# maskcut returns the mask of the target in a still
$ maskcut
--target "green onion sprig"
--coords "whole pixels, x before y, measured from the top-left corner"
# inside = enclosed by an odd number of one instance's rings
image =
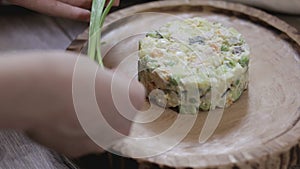
[[[92,5],[91,16],[90,21],[89,36],[88,51],[88,55],[91,59],[96,61],[102,68],[103,66],[103,65],[101,53],[101,30],[104,23],[104,21],[112,6],[113,6],[114,0],[110,0],[106,8],[104,9],[105,4],[105,0],[93,0]]]

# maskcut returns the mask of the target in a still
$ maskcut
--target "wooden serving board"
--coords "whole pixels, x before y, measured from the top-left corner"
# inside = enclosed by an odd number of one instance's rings
[[[116,67],[128,56],[135,55],[138,48],[138,40],[144,36],[141,32],[150,31],[177,17],[184,18],[200,16],[209,20],[220,22],[229,27],[233,27],[243,34],[251,49],[250,74],[249,88],[236,103],[225,109],[223,116],[214,134],[204,143],[198,143],[199,134],[207,116],[207,112],[200,112],[192,128],[181,142],[171,150],[153,157],[131,158],[136,151],[150,151],[161,146],[161,140],[156,140],[146,145],[137,145],[133,151],[129,142],[125,141],[113,149],[129,157],[120,157],[107,152],[103,157],[102,163],[111,168],[140,169],[149,168],[167,168],[234,169],[289,169],[295,165],[300,164],[300,42],[300,35],[299,31],[273,16],[262,11],[242,5],[220,1],[182,0],[173,1],[159,1],[135,6],[110,14],[107,19],[103,34],[103,50],[104,60],[107,67]],[[143,124],[134,123],[131,132],[131,136],[142,137],[148,137],[157,135],[168,129],[178,117],[177,113],[169,109],[151,123]],[[69,45],[68,50],[85,53],[88,35],[87,30]],[[123,67],[125,72],[130,73],[137,71],[137,62],[134,58]],[[143,12],[158,12],[162,14]],[[178,134],[182,130],[178,128]]]

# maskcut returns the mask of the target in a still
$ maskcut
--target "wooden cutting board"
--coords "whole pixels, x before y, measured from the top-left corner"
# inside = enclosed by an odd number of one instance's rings
[[[181,0],[177,1],[159,1],[135,6],[110,14],[106,21],[102,41],[105,42],[102,47],[105,65],[109,67],[117,67],[123,60],[132,55],[136,55],[139,40],[144,36],[143,32],[150,31],[173,19],[186,18],[200,16],[209,20],[220,22],[229,27],[233,27],[243,34],[251,49],[250,74],[249,88],[238,101],[224,111],[223,116],[213,135],[204,143],[199,143],[198,138],[207,117],[208,112],[200,112],[194,124],[182,141],[169,151],[152,157],[134,158],[136,152],[149,151],[160,148],[162,143],[171,138],[162,138],[154,140],[147,144],[139,144],[131,145],[130,141],[125,141],[114,147],[114,151],[119,152],[129,157],[120,157],[107,152],[102,163],[111,168],[139,169],[150,168],[175,168],[224,169],[230,168],[235,169],[288,169],[300,163],[300,41],[299,31],[273,16],[262,11],[243,5],[219,1]],[[152,122],[144,124],[134,123],[131,132],[132,137],[150,137],[158,135],[169,129],[173,123],[178,118],[178,114],[172,110],[167,109],[157,118]],[[85,53],[88,36],[88,29],[69,45],[68,50]],[[124,72],[131,73],[137,72],[137,60],[133,59],[125,64],[122,64]],[[139,119],[147,115],[141,113]],[[182,132],[179,127],[178,133]]]

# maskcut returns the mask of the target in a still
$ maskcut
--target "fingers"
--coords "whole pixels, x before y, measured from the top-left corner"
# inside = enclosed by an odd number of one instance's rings
[[[47,14],[53,16],[66,18],[71,19],[88,22],[90,17],[90,11],[86,9],[68,4],[60,1],[52,0],[28,0],[24,1],[14,0],[10,0],[11,3],[42,13]],[[88,2],[80,4],[83,0],[75,0],[77,1],[73,3],[75,4],[79,4],[83,5],[84,6],[88,6]],[[67,1],[69,0],[65,0],[63,1]]]
[[[89,9],[90,9],[92,4],[92,0],[25,0],[22,1],[18,0],[9,0],[9,2],[13,3],[13,4],[27,8],[35,11],[53,16],[66,18],[76,20],[88,22],[90,18],[90,13]],[[120,0],[115,0],[114,5],[118,6],[120,2]]]
[[[54,16],[62,17],[76,20],[88,22],[90,18],[90,12],[89,10],[74,6],[60,2],[57,2],[54,9],[52,11],[50,10],[48,14]],[[47,13],[49,11],[46,11],[43,13]]]
[[[113,129],[117,130],[116,131],[125,135],[128,135],[130,130],[131,125],[133,117],[139,112],[135,109],[138,109],[142,107],[144,103],[145,97],[145,90],[143,86],[137,82],[120,75],[116,74],[106,70],[100,70],[99,75],[96,80],[96,93],[98,104],[103,115]],[[133,106],[135,107],[131,107],[131,103]],[[129,89],[128,84],[130,84]],[[124,116],[129,117],[125,118]]]
[[[58,16],[59,16],[60,13],[63,14],[64,14],[62,17],[83,21],[89,21],[90,17],[90,11],[87,11],[91,9],[92,4],[92,0],[59,0],[60,3],[61,1],[64,5],[63,6],[67,7],[68,6],[70,10],[70,13],[67,15],[65,15],[65,13],[67,14],[67,8],[65,12],[61,11],[63,12],[55,13],[49,15]],[[114,0],[114,6],[118,6],[120,4],[120,0]],[[72,9],[71,11],[71,7],[73,7]],[[57,14],[59,15],[54,15]],[[108,0],[107,2],[109,2]]]
[[[86,9],[91,9],[92,1],[93,0],[58,0],[61,2],[74,6]],[[120,0],[114,0],[114,4],[112,5],[117,6],[120,4]],[[110,2],[108,1],[110,0],[106,0],[106,3]]]
[[[73,6],[75,6],[87,9],[91,9],[92,1],[93,0],[58,0],[64,3],[69,4]],[[120,4],[120,0],[114,0],[114,4],[112,5],[117,6]],[[110,2],[108,1],[110,0],[106,0],[106,3]]]
[[[44,4],[48,6],[43,7],[45,8],[40,8],[36,9],[37,11],[48,14],[54,16],[62,17],[76,20],[85,21],[89,21],[90,16],[90,12],[89,10],[74,6],[58,1],[54,1],[50,0],[48,4]]]
[[[92,4],[92,0],[58,0],[60,1],[67,4],[78,7],[86,9],[90,9]]]

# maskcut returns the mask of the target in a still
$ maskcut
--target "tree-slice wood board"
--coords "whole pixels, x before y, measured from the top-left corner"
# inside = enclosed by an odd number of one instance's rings
[[[198,138],[207,116],[209,112],[199,112],[195,123],[184,139],[172,149],[152,157],[132,158],[136,152],[151,151],[160,147],[173,137],[161,138],[146,144],[136,144],[134,149],[130,143],[125,141],[114,147],[114,151],[117,151],[129,157],[120,157],[107,152],[106,157],[107,166],[111,168],[139,169],[150,168],[174,168],[225,169],[229,168],[238,169],[288,169],[300,163],[300,49],[300,36],[299,31],[273,16],[262,11],[242,5],[220,1],[181,0],[177,1],[159,1],[135,6],[110,14],[107,19],[103,32],[102,45],[104,60],[107,67],[116,67],[121,64],[125,73],[137,73],[137,57],[126,62],[125,67],[122,61],[132,55],[137,55],[138,41],[145,36],[143,32],[150,31],[175,18],[186,18],[200,16],[208,20],[222,23],[228,27],[233,27],[243,34],[251,49],[250,72],[250,81],[248,89],[236,103],[225,109],[221,121],[213,134],[205,143],[199,143]],[[131,137],[149,137],[158,135],[169,129],[178,116],[177,112],[168,109],[152,122],[144,124],[134,123],[131,132]],[[86,30],[71,44],[68,50],[80,52],[85,52],[88,35]],[[177,128],[178,134],[182,134],[181,128]],[[145,116],[142,112],[139,116]]]

